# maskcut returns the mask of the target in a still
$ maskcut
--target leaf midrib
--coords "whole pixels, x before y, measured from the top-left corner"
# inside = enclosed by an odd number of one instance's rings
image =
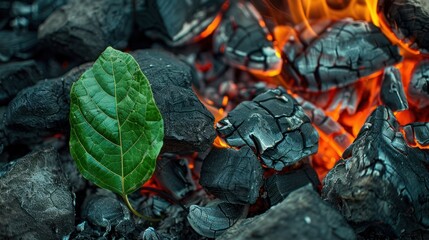
[[[121,172],[121,181],[122,195],[125,195],[124,178],[124,170],[123,151],[122,138],[121,131],[121,127],[118,109],[118,99],[117,95],[116,78],[113,61],[111,54],[110,55],[109,57],[112,68],[112,75],[114,86],[114,92],[115,104],[116,116],[118,123],[117,122],[118,126],[119,144],[120,152]]]

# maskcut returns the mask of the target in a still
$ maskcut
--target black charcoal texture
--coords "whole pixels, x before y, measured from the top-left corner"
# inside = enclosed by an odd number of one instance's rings
[[[284,70],[292,75],[295,80],[295,88],[313,92],[326,91],[334,88],[343,87],[358,81],[362,77],[367,76],[388,66],[395,64],[402,60],[398,47],[394,46],[382,32],[375,26],[371,23],[361,21],[341,20],[332,24],[325,21],[315,23],[313,26],[316,32],[320,34],[317,38],[306,29],[300,30],[292,37],[288,41],[283,47],[283,54],[289,64],[284,64]]]
[[[408,96],[410,103],[418,108],[424,108],[429,106],[429,60],[423,60],[417,64],[415,68],[411,77],[411,80],[408,86]]]
[[[202,32],[206,30],[220,12],[221,8],[225,1],[223,0],[195,0],[181,1],[159,0],[145,0],[143,1],[137,1],[136,14],[136,23],[139,29],[151,38],[164,40],[162,41],[171,46],[180,46],[191,43],[197,40]]]
[[[427,53],[429,52],[429,3],[425,0],[384,0],[379,2],[380,11],[382,12],[391,28],[402,41],[412,43],[411,48]]]
[[[37,45],[38,44],[37,33],[29,31],[23,31],[21,32],[4,30],[6,31],[0,31],[0,63],[9,61],[14,59],[18,59],[25,60],[31,58],[33,55]]]
[[[259,191],[263,182],[263,171],[260,163],[257,157],[249,147],[245,146],[237,150],[232,148],[213,148],[204,160],[202,165],[200,183],[207,191],[216,197],[229,203],[242,204],[254,204],[259,196]]]
[[[43,72],[40,66],[33,60],[28,60],[26,61],[16,62],[12,62],[0,65],[0,104],[4,104],[11,100],[21,90],[25,88],[33,85],[39,81],[43,79]]]
[[[72,0],[65,5],[53,12],[39,28],[38,33],[38,37],[45,49],[61,55],[65,55],[73,58],[81,62],[94,61],[106,47],[111,46],[115,48],[121,49],[126,47],[132,30],[132,6],[131,1],[125,0]]]
[[[310,120],[305,114],[301,106],[288,94],[283,90],[279,88],[269,90],[257,96],[251,101],[245,101],[240,104],[234,109],[228,113],[227,117],[217,123],[216,128],[219,135],[230,145],[236,147],[249,146],[260,156],[266,166],[276,170],[280,170],[287,166],[291,165],[308,156],[317,152],[319,135],[310,122]]]
[[[402,79],[398,68],[394,67],[389,67],[384,70],[384,73],[382,83],[380,89],[380,98],[382,103],[388,107],[393,111],[402,111],[408,109],[408,104],[404,88],[403,89]]]
[[[222,233],[233,225],[240,219],[246,216],[247,214],[248,207],[244,205],[236,205],[219,201],[212,201],[209,205],[204,207],[196,205],[191,205],[189,211],[187,218],[189,223],[194,230],[201,235],[205,237],[211,238],[215,238],[219,237]]]
[[[428,147],[429,145],[429,123],[427,122],[414,122],[403,126],[403,129],[405,134],[405,138],[408,143],[409,144],[413,146],[417,146],[416,145],[424,147]]]
[[[280,73],[282,65],[282,60],[280,54],[276,52],[273,43],[273,39],[266,26],[261,16],[252,3],[245,1],[240,0],[234,1],[224,15],[219,27],[216,30],[213,37],[214,41],[214,52],[223,54],[226,62],[232,66],[258,74],[269,75],[273,76]]]
[[[342,160],[329,172],[324,181],[323,198],[340,210],[347,220],[351,224],[360,232],[370,227],[386,234],[390,233],[391,237],[397,237],[421,229],[429,229],[429,173],[423,163],[426,157],[420,149],[411,148],[407,145],[403,136],[399,131],[399,124],[390,109],[380,105],[369,117],[352,145],[343,153]]]
[[[315,239],[326,240],[340,239],[347,240],[357,239],[353,230],[339,213],[328,204],[320,199],[320,196],[313,190],[311,186],[305,186],[294,191],[284,200],[278,204],[272,207],[264,213],[255,217],[238,221],[234,226],[229,229],[217,239],[222,240],[232,239],[237,240],[274,239],[294,239],[311,240]]]
[[[150,82],[156,103],[161,112],[164,122],[164,141],[163,152],[192,152],[197,151],[201,152],[207,150],[211,145],[216,135],[214,128],[214,117],[204,106],[198,99],[191,87],[192,75],[190,67],[186,64],[178,59],[173,55],[167,52],[159,50],[139,50],[132,53],[133,56],[139,64],[143,72]]]
[[[69,234],[73,231],[75,218],[73,198],[69,185],[64,176],[61,168],[57,153],[52,149],[45,149],[29,154],[22,158],[10,163],[0,171],[0,239],[61,239]]]
[[[289,194],[298,189],[302,187],[310,184],[315,191],[320,187],[320,182],[316,173],[309,163],[303,163],[303,165],[296,169],[294,169],[285,173],[276,173],[265,180],[265,189],[268,194],[268,198],[270,202],[271,206],[275,205],[279,203],[285,199]]]

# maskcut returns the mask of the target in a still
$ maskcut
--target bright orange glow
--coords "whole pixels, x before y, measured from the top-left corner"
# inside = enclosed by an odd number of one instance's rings
[[[222,9],[217,15],[207,28],[196,37],[194,39],[195,42],[205,38],[213,33],[214,31],[219,25],[221,21],[223,13],[229,6],[229,1],[225,1],[221,9]]]

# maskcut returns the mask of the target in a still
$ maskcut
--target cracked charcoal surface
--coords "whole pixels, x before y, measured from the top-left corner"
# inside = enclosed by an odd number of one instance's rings
[[[52,149],[48,149],[32,153],[22,158],[10,163],[7,171],[0,171],[0,209],[0,239],[60,239],[64,236],[68,235],[74,228],[74,208],[72,194],[69,189],[68,183],[65,178],[60,167],[57,153]]]
[[[203,207],[196,205],[191,205],[187,219],[191,226],[196,232],[205,237],[211,238],[215,238],[219,236],[226,230],[236,223],[238,220],[246,215],[248,207],[243,205],[236,205],[228,203],[217,201],[219,202],[212,201],[210,206]]]
[[[0,65],[0,104],[6,103],[10,100],[21,90],[25,88],[33,85],[39,80],[43,79],[43,74],[42,70],[34,60],[27,60],[29,61],[16,62],[12,62]]]
[[[70,2],[53,12],[39,28],[38,35],[42,45],[49,50],[75,58],[83,62],[95,60],[106,47],[110,46],[121,49],[126,47],[128,39],[131,33],[132,23],[131,2],[124,0],[76,0]]]
[[[416,66],[412,75],[411,80],[408,87],[408,94],[409,100],[411,104],[416,106],[419,108],[424,108],[429,106],[429,61],[425,60],[427,61],[422,61]]]
[[[380,7],[392,29],[399,38],[407,42],[414,42],[411,46],[412,48],[420,50],[426,53],[429,52],[429,3],[425,0],[385,0],[379,3]]]
[[[228,113],[228,116],[217,123],[216,128],[218,133],[230,146],[241,147],[246,145],[254,149],[268,167],[280,170],[316,152],[318,148],[318,134],[311,124],[309,119],[305,114],[300,105],[289,95],[280,89],[273,89],[259,95],[251,101],[245,101],[238,105],[235,109]]]
[[[193,42],[213,21],[218,13],[220,12],[224,0],[215,0],[207,1],[195,0],[181,1],[159,0],[147,0],[145,1],[138,1],[136,15],[137,15],[136,22],[139,29],[149,36],[156,39],[161,39],[170,46],[178,46]]]
[[[156,168],[154,174],[158,183],[172,195],[176,199],[182,199],[188,194],[196,190],[196,186],[193,179],[192,180],[192,175],[188,165],[188,162],[186,158],[179,158],[172,154],[164,154],[156,161]]]
[[[429,123],[427,122],[414,122],[416,123],[411,123],[406,125],[403,127],[405,135],[405,138],[408,143],[413,146],[418,145],[425,147],[429,146]]]
[[[143,72],[150,81],[156,103],[161,112],[164,122],[164,141],[163,152],[183,152],[204,151],[210,147],[216,135],[213,127],[214,123],[214,118],[199,100],[191,88],[191,81],[192,77],[190,67],[173,56],[169,53],[158,50],[139,50],[132,53],[132,54],[139,64]]]
[[[329,172],[324,181],[323,198],[333,204],[358,231],[362,231],[369,227],[375,228],[382,232],[389,232],[398,235],[409,233],[419,229],[429,229],[429,174],[422,162],[425,157],[421,150],[408,147],[402,135],[399,131],[399,125],[393,114],[388,108],[380,106],[370,116],[354,142],[344,153],[342,157],[346,161],[341,161]]]
[[[321,34],[317,39],[312,39],[310,34],[303,32],[291,39],[283,48],[283,52],[287,60],[291,64],[284,64],[286,71],[291,71],[296,83],[297,87],[311,92],[324,91],[348,85],[358,81],[362,77],[367,76],[381,69],[399,62],[402,58],[397,47],[392,45],[380,30],[372,24],[362,21],[356,21],[342,20],[333,24],[329,27],[329,23],[323,21],[320,26],[315,25],[316,31],[320,30]],[[325,29],[324,33],[321,29]]]
[[[388,107],[393,111],[402,111],[408,109],[408,104],[407,100],[403,86],[401,76],[399,70],[395,67],[389,67],[385,69],[384,73],[381,87],[380,98],[383,104],[384,104]]]
[[[53,79],[40,81],[35,85],[22,90],[9,104],[4,118],[0,125],[0,143],[4,146],[15,143],[28,144],[39,142],[45,137],[50,136],[59,132],[67,132],[69,129],[69,107],[70,103],[69,94],[72,83],[77,80],[84,71],[89,68],[92,64],[84,64],[84,65],[74,68],[62,77]]]
[[[224,15],[220,25],[216,30],[214,34],[214,52],[223,54],[227,63],[235,67],[255,73],[269,74],[272,75],[277,74],[281,71],[282,59],[276,53],[273,46],[273,42],[267,39],[269,32],[267,28],[260,26],[259,22],[263,21],[260,15],[251,3],[239,0],[232,4]]]
[[[28,59],[32,56],[36,46],[38,42],[37,35],[35,32],[22,32],[4,31],[0,31],[0,62],[6,62],[13,59]]]
[[[320,199],[319,195],[310,186],[306,186],[292,192],[287,198],[278,204],[270,208],[267,212],[253,218],[241,220],[219,237],[219,240],[233,239],[238,240],[275,239],[299,239],[306,240],[319,239],[323,240],[340,239],[356,239],[355,233],[342,216],[328,204]]]
[[[265,188],[268,194],[271,206],[275,205],[279,203],[283,200],[292,192],[306,185],[311,184],[314,190],[318,188],[320,184],[318,177],[316,173],[309,163],[304,163],[304,165],[298,169],[295,169],[285,173],[280,174],[276,174],[266,179],[265,184]]]
[[[229,203],[242,204],[251,204],[255,203],[259,195],[259,190],[263,182],[262,178],[263,174],[263,170],[257,157],[249,147],[245,146],[237,150],[230,148],[213,148],[209,154],[204,160],[202,165],[200,183],[207,191],[216,197]]]

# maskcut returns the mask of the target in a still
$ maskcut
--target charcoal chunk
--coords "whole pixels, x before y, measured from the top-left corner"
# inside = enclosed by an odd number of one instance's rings
[[[20,59],[28,59],[32,56],[36,46],[38,42],[37,35],[35,32],[29,32],[31,31],[24,32],[4,31],[0,31],[0,62],[6,62],[10,60],[15,58]]]
[[[393,111],[402,111],[408,109],[408,103],[405,94],[399,70],[395,67],[389,67],[385,69],[382,82],[380,96],[382,103],[389,107]]]
[[[192,177],[189,167],[187,158],[177,158],[176,155],[170,154],[163,154],[160,159],[157,160],[156,164],[156,168],[154,174],[158,183],[165,189],[172,194],[175,199],[181,199],[191,192],[196,190],[196,186]]]
[[[7,171],[3,171],[0,175],[0,209],[0,239],[60,239],[72,232],[74,225],[74,209],[72,193],[70,192],[68,184],[62,172],[57,153],[52,149],[47,149],[29,154],[22,158],[10,163]]]
[[[229,229],[217,239],[221,240],[232,239],[238,240],[269,239],[302,239],[306,240],[317,239],[325,240],[338,239],[357,239],[353,230],[339,213],[326,203],[320,199],[319,195],[313,190],[311,186],[306,186],[292,192],[284,201],[272,207],[265,213],[255,217],[238,221],[234,226]]]
[[[335,88],[342,87],[357,82],[360,78],[371,74],[386,67],[399,62],[402,58],[399,53],[398,47],[392,45],[382,32],[372,24],[367,22],[361,21],[341,20],[332,25],[322,22],[322,27],[315,26],[316,29],[325,29],[317,39],[309,38],[315,34],[298,34],[283,46],[283,50],[286,60],[290,63],[284,65],[286,71],[292,71],[292,75],[295,79],[297,88],[312,92],[325,91]]]
[[[180,1],[160,0],[146,0],[144,1],[138,1],[136,16],[136,23],[140,30],[144,31],[146,35],[156,39],[161,39],[170,46],[178,46],[193,42],[199,39],[201,33],[206,30],[210,24],[216,24],[215,19],[218,15],[225,0],[213,0],[209,1],[197,0]],[[214,29],[216,26],[209,26]]]
[[[316,173],[309,163],[305,163],[302,167],[290,171],[285,173],[277,173],[265,180],[265,188],[268,194],[271,206],[275,205],[279,203],[284,199],[292,192],[306,185],[311,184],[315,190],[319,187],[320,183],[318,177]]]
[[[213,201],[210,206],[203,207],[196,205],[191,205],[187,218],[191,226],[196,232],[205,237],[214,238],[218,237],[226,230],[236,223],[238,220],[246,215],[248,207],[243,205],[236,205],[228,203],[223,202],[219,202]]]
[[[344,153],[340,162],[329,172],[324,181],[323,198],[333,204],[358,231],[362,231],[370,227],[375,228],[382,232],[391,232],[397,237],[416,230],[429,228],[429,174],[423,163],[425,156],[421,150],[408,147],[403,136],[399,131],[399,124],[390,109],[380,106],[369,117],[354,142]]]
[[[50,136],[59,132],[67,132],[69,129],[69,107],[70,103],[69,94],[72,83],[78,79],[83,72],[92,65],[86,64],[79,67],[74,68],[62,77],[53,79],[40,81],[35,85],[23,90],[9,103],[7,111],[3,120],[0,124],[0,143],[5,146],[16,143],[25,144],[30,144],[40,142],[43,137]]]
[[[259,190],[262,185],[263,170],[257,157],[249,147],[245,146],[237,150],[230,148],[213,148],[209,154],[204,160],[202,165],[200,183],[208,192],[220,199],[230,203],[243,204],[254,204],[259,195]]]
[[[214,118],[211,114],[198,99],[191,87],[192,74],[189,66],[179,60],[169,53],[158,50],[139,50],[132,53],[144,73],[150,82],[157,105],[160,110],[164,120],[164,142],[163,151],[168,152],[183,152],[204,151],[210,147],[216,135],[213,127],[214,123]]]
[[[42,44],[48,49],[57,53],[73,57],[83,62],[95,60],[106,47],[110,46],[121,49],[126,47],[131,32],[132,24],[131,1],[123,0],[74,0],[60,8],[50,15],[48,19],[39,27],[38,36]]]
[[[429,42],[427,41],[429,38],[429,5],[427,0],[385,0],[379,2],[379,6],[387,21],[391,28],[402,41],[412,43],[411,48],[428,53],[429,51]]]
[[[408,87],[408,94],[410,103],[415,106],[419,108],[424,108],[429,106],[429,61],[425,60],[427,61],[422,61],[416,66],[412,75],[411,80]]]
[[[429,146],[429,123],[427,122],[414,122],[416,123],[411,123],[406,125],[403,127],[406,141],[412,146],[416,146],[427,147]]]
[[[238,0],[233,2],[225,14],[220,25],[214,33],[214,49],[215,53],[220,53],[224,54],[225,59],[228,64],[253,73],[273,76],[279,74],[281,70],[282,62],[280,55],[274,48],[272,38],[262,18],[255,8],[250,2]]]
[[[42,79],[43,77],[42,71],[36,62],[32,60],[17,62],[13,62],[2,65],[0,65],[0,104],[5,103],[11,99],[21,90],[27,87],[34,85],[37,81]]]
[[[238,105],[235,109],[228,113],[228,116],[217,123],[216,128],[218,133],[230,146],[241,147],[246,145],[254,149],[268,167],[280,170],[316,152],[318,147],[318,133],[312,126],[309,119],[305,114],[300,105],[289,95],[280,89],[273,89],[259,95],[251,101],[245,101]]]

